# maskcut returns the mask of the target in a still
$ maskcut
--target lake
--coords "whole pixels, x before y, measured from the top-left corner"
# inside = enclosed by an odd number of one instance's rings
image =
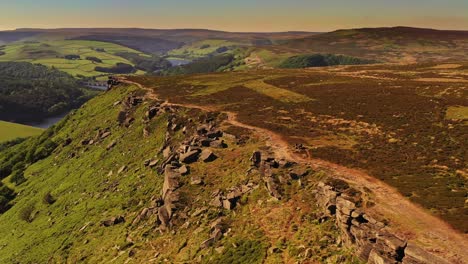
[[[47,118],[39,122],[26,122],[23,124],[27,125],[40,128],[46,129],[52,126],[64,118],[68,113],[68,112],[56,116]]]

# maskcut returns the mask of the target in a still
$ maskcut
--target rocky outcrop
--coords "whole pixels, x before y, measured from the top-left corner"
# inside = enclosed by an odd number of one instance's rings
[[[345,244],[356,248],[356,255],[362,260],[374,264],[400,263],[417,264],[428,264],[437,263],[444,264],[449,262],[434,255],[404,238],[392,234],[383,222],[378,221],[365,212],[360,206],[361,201],[360,196],[360,192],[350,187],[346,182],[336,180],[327,183],[321,182],[318,184],[315,196],[318,204],[325,212],[325,218],[330,218],[334,220],[341,232],[342,238]]]

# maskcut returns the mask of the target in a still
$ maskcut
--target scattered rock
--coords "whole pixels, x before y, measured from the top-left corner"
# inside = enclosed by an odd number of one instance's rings
[[[151,168],[155,167],[159,162],[159,159],[154,159],[150,161],[147,166],[149,166]]]
[[[201,185],[203,184],[203,180],[199,177],[194,176],[194,177],[191,178],[191,180],[190,184],[193,185]]]
[[[182,166],[178,169],[178,170],[181,175],[185,175],[189,174],[189,170],[188,166],[184,165]]]
[[[118,170],[117,174],[121,174],[123,172],[127,169],[127,166],[125,165],[123,166]]]
[[[199,150],[193,150],[186,153],[180,155],[179,161],[183,163],[188,163],[186,164],[192,163],[197,161],[199,156]]]
[[[108,227],[119,224],[125,222],[125,218],[123,216],[119,216],[117,217],[113,217],[110,219],[102,221],[101,224],[106,227]]]
[[[218,158],[217,157],[212,151],[208,149],[204,149],[201,154],[200,157],[200,159],[204,162],[209,162],[213,161]]]
[[[252,164],[252,166],[257,167],[259,167],[261,162],[261,152],[259,151],[254,151],[250,159],[250,160]]]
[[[106,150],[109,150],[115,146],[117,142],[115,140],[113,141],[107,145]]]

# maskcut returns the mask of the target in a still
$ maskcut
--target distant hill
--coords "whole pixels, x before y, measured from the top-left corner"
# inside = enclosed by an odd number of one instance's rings
[[[390,28],[369,28],[342,30],[311,36],[305,38],[286,41],[282,46],[284,51],[300,53],[308,52],[333,53],[391,62],[417,62],[435,60],[439,61],[444,60],[466,60],[468,57],[468,31],[460,31],[440,30],[416,28],[404,27],[392,27]]]
[[[41,39],[67,39],[96,40],[110,42],[122,45],[145,52],[154,53],[163,53],[173,49],[179,48],[185,44],[206,39],[221,39],[242,42],[246,44],[265,43],[272,43],[279,40],[306,37],[317,33],[307,32],[286,32],[258,33],[230,32],[201,29],[150,29],[128,28],[65,28],[63,29],[19,29],[11,31],[0,32],[0,42],[8,43],[13,41],[24,40],[28,40],[36,38]]]

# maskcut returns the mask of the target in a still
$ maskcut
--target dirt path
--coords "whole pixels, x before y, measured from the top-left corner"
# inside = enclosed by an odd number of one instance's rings
[[[400,194],[397,190],[375,178],[360,170],[352,169],[333,163],[318,159],[310,158],[294,152],[282,136],[269,130],[262,128],[253,126],[243,123],[238,120],[237,114],[233,112],[223,111],[211,106],[203,106],[192,104],[178,104],[165,101],[165,105],[197,109],[210,112],[215,111],[221,112],[226,114],[227,118],[226,122],[234,126],[245,128],[253,131],[261,137],[263,137],[268,146],[273,150],[277,158],[282,158],[306,164],[315,169],[323,170],[337,178],[342,179],[359,188],[365,187],[371,190],[372,194],[372,198],[376,205],[369,210],[374,217],[388,219],[391,224],[391,228],[394,233],[400,237],[416,241],[423,247],[435,254],[450,260],[454,263],[467,263],[468,257],[468,252],[467,248],[468,242],[467,236],[461,234],[446,223],[440,219],[430,214],[423,208],[411,202]],[[136,85],[139,87],[148,91],[148,98],[157,100],[158,96],[153,89],[147,88],[138,83],[124,80],[124,82]]]

